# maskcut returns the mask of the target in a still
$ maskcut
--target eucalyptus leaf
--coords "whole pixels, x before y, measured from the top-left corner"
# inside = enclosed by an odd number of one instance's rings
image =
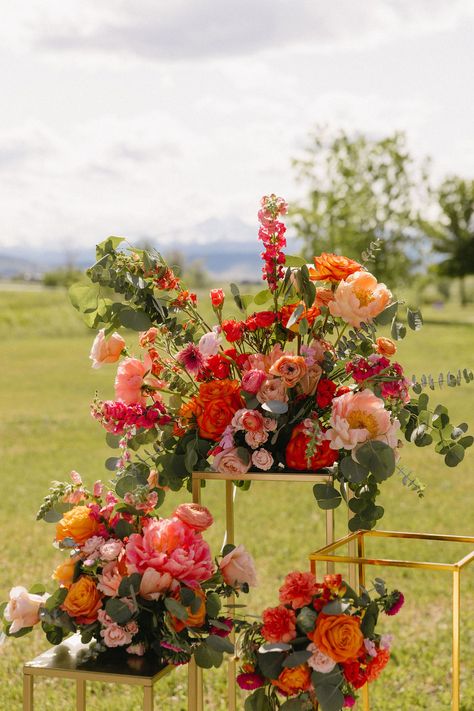
[[[342,498],[340,492],[329,482],[325,482],[327,483],[315,484],[313,488],[313,493],[320,508],[324,510],[328,510],[336,508],[340,505]]]
[[[315,695],[320,705],[322,711],[341,711],[344,703],[344,696],[339,687],[327,684],[321,684],[315,687]]]
[[[117,598],[111,598],[106,601],[105,610],[112,619],[119,624],[125,624],[132,618],[133,614],[128,605]]]

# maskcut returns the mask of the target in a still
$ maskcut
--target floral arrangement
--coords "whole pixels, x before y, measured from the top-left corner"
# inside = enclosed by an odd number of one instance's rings
[[[326,575],[320,584],[310,572],[293,572],[288,574],[279,590],[279,606],[263,610],[262,622],[250,623],[243,621],[239,623],[240,635],[238,643],[241,666],[237,681],[241,688],[252,692],[244,704],[248,711],[281,709],[308,711],[315,708],[324,711],[338,711],[355,705],[357,690],[378,677],[390,659],[391,635],[380,635],[375,631],[380,610],[391,616],[398,612],[404,601],[403,594],[398,591],[388,593],[381,578],[374,581],[376,596],[372,599],[365,589],[358,595],[343,581],[341,575]]]
[[[17,585],[10,592],[9,601],[1,606],[6,636],[18,637],[30,632],[39,622],[49,642],[57,645],[69,634],[79,632],[83,642],[96,641],[96,652],[118,647],[130,654],[141,655],[150,650],[163,662],[176,665],[188,663],[193,655],[198,665],[205,667],[220,666],[224,652],[234,652],[228,637],[233,628],[233,619],[221,613],[222,599],[248,590],[257,581],[253,561],[243,546],[226,546],[219,560],[213,561],[210,549],[202,534],[214,521],[206,507],[195,504],[180,503],[170,518],[159,518],[155,510],[157,491],[153,481],[142,487],[143,498],[121,501],[97,481],[91,493],[85,488],[79,475],[73,471],[72,484],[56,483],[40,510],[37,517],[56,524],[55,545],[69,556],[52,573],[58,587],[49,595],[41,584],[29,589]]]
[[[180,280],[159,253],[124,247],[122,238],[111,237],[97,247],[97,263],[88,270],[89,283],[82,282],[71,287],[71,300],[90,327],[100,329],[91,350],[93,368],[117,362],[114,400],[94,400],[92,414],[106,430],[107,443],[118,452],[107,460],[106,467],[115,473],[116,493],[136,499],[147,476],[157,476],[158,506],[167,488],[178,490],[189,483],[193,470],[214,470],[231,475],[246,489],[250,483],[241,479],[248,471],[330,471],[333,481],[314,485],[314,496],[322,509],[334,508],[346,499],[354,515],[350,524],[352,530],[373,528],[385,511],[375,503],[382,482],[397,472],[403,482],[422,496],[424,486],[399,462],[402,440],[422,447],[432,445],[450,467],[458,465],[473,440],[464,422],[455,428],[444,405],[431,406],[423,387],[435,387],[432,377],[409,382],[400,363],[395,360],[398,339],[405,337],[406,327],[397,315],[401,304],[385,284],[378,282],[365,265],[375,256],[376,244],[360,263],[340,255],[322,253],[308,266],[303,258],[284,255],[286,202],[272,194],[261,199],[259,238],[263,243],[263,277],[267,287],[254,294],[241,294],[235,283],[230,286],[231,300],[221,288],[212,289],[207,303],[199,309],[196,295],[183,287]],[[423,325],[420,312],[407,308],[407,325],[416,332]],[[132,329],[140,335],[132,353],[118,329]],[[447,374],[448,386],[474,379],[467,369],[457,375]],[[377,328],[391,324],[391,337],[377,335]]]

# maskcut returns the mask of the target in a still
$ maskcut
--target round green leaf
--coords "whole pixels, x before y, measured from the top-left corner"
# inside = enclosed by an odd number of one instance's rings
[[[326,483],[316,484],[313,488],[313,493],[320,508],[324,510],[328,510],[336,508],[340,505],[342,498],[341,494],[335,488],[331,483],[327,482]]]
[[[120,311],[119,317],[121,324],[126,328],[137,331],[146,331],[153,325],[149,317],[145,312],[129,308],[125,308]]]

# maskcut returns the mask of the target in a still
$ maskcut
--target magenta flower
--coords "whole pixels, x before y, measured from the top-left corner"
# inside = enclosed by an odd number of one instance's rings
[[[237,676],[237,682],[240,687],[245,690],[254,690],[264,685],[265,681],[259,674],[255,673],[242,673]]]
[[[403,593],[397,590],[393,592],[392,597],[394,601],[389,608],[385,610],[385,613],[390,616],[394,616],[399,612],[403,605],[405,600]]]
[[[190,343],[175,356],[177,361],[184,366],[188,373],[195,376],[199,374],[205,366],[206,362],[206,358],[196,345],[194,343]]]

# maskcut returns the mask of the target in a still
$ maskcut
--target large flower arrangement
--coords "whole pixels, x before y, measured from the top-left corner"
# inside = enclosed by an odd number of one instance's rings
[[[301,258],[284,255],[286,201],[272,195],[261,200],[259,237],[263,243],[263,277],[268,287],[253,295],[243,295],[233,283],[231,304],[222,289],[212,289],[208,306],[199,310],[195,293],[188,292],[160,254],[122,246],[122,238],[110,238],[97,247],[97,262],[88,272],[90,282],[73,285],[70,296],[89,326],[100,329],[90,352],[94,368],[118,361],[114,401],[95,400],[91,412],[107,431],[107,442],[119,451],[105,465],[115,472],[117,493],[136,497],[148,475],[157,476],[160,503],[167,487],[176,490],[189,483],[192,470],[212,469],[234,475],[237,482],[248,470],[331,471],[333,482],[316,484],[313,491],[321,508],[335,508],[346,498],[353,512],[351,529],[371,529],[384,513],[375,501],[381,483],[397,471],[403,482],[422,495],[424,486],[398,462],[402,438],[418,446],[433,445],[449,467],[457,465],[472,442],[464,424],[454,427],[444,406],[431,407],[423,387],[433,379],[410,383],[395,358],[396,340],[404,336],[407,328],[398,317],[399,303],[385,284],[379,283],[364,264],[375,255],[367,253],[361,263],[335,254],[320,254],[310,266]],[[117,330],[122,327],[139,332],[138,348],[133,354]],[[407,309],[407,323],[414,331],[422,327],[421,313]],[[391,324],[391,338],[377,335],[377,327]],[[448,385],[458,385],[463,375],[448,375]],[[464,370],[464,379],[472,380],[472,372]],[[138,458],[133,453],[143,447]]]
[[[149,651],[156,654],[163,663],[184,664],[193,656],[202,667],[220,666],[224,652],[233,653],[233,646],[227,638],[233,627],[233,619],[221,613],[222,599],[249,589],[256,581],[253,561],[243,547],[227,546],[220,560],[213,561],[210,549],[202,534],[214,521],[207,508],[194,504],[180,504],[170,518],[159,518],[155,510],[157,491],[153,481],[142,487],[141,499],[121,501],[97,481],[91,493],[85,488],[79,475],[74,471],[72,484],[56,483],[40,510],[38,517],[56,523],[55,544],[69,556],[52,574],[58,588],[48,595],[43,585],[36,585],[29,591],[21,585],[10,590],[10,600],[1,607],[6,635],[16,637],[25,635],[39,622],[49,642],[58,644],[71,633],[78,632],[83,642],[96,641],[95,651],[119,648],[130,654],[141,655]]]
[[[340,575],[327,575],[320,584],[310,572],[293,572],[288,574],[279,592],[279,606],[264,610],[261,622],[254,623],[240,622],[239,650],[241,667],[237,680],[241,688],[253,692],[246,700],[245,709],[271,711],[278,709],[335,711],[356,705],[357,690],[378,677],[390,659],[391,635],[380,635],[375,631],[380,610],[389,615],[396,614],[404,602],[403,594],[398,591],[388,593],[382,579],[376,579],[373,600],[365,589],[359,597],[342,579]]]

